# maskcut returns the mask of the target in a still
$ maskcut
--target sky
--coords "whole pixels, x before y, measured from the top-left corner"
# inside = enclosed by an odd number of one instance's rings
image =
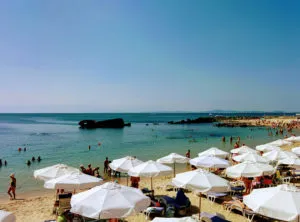
[[[216,109],[245,111],[250,110],[270,111],[277,110],[300,112],[299,92],[300,75],[300,1],[266,0],[262,1],[218,0],[195,0],[185,1],[171,0],[131,1],[103,0],[99,1],[61,0],[42,1],[38,0],[2,0],[0,4],[0,112],[146,112],[169,111],[207,111]]]

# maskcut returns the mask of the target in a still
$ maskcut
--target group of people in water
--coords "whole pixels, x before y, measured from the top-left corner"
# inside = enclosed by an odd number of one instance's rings
[[[40,162],[42,160],[40,156],[39,156],[36,158],[34,156],[30,159],[32,160],[27,160],[26,163],[29,167],[33,162],[35,162],[37,159],[37,162]],[[25,153],[27,151],[26,147],[23,148],[23,150],[20,146],[18,149],[18,152],[24,151]]]
[[[0,159],[0,166],[1,168],[4,163],[4,166],[7,166],[7,161],[5,159],[3,164],[2,162],[2,159]]]
[[[29,167],[31,164],[31,163],[35,162],[35,160],[37,160],[37,162],[40,162],[42,160],[40,156],[36,157],[38,158],[36,159],[35,159],[34,155],[31,160],[32,161],[28,160],[27,161],[26,163]]]

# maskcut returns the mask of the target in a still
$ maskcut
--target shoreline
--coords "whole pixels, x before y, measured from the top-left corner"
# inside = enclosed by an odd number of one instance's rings
[[[220,119],[216,126],[221,127],[262,127],[281,128],[290,130],[295,129],[299,129],[300,127],[300,120],[295,116],[266,116],[262,117],[244,117],[228,118]]]

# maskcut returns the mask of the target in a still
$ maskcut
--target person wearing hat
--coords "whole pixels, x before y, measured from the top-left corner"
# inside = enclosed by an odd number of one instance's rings
[[[15,196],[17,195],[15,194],[16,188],[16,179],[13,173],[10,175],[11,180],[9,190],[8,188],[8,192],[7,192],[10,197],[11,200],[16,199]],[[11,193],[12,191],[12,195]]]

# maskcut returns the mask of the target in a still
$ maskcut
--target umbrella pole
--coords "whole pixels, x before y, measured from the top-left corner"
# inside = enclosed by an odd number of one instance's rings
[[[200,221],[201,213],[201,191],[199,194],[199,219]]]
[[[126,179],[127,177],[127,187],[128,185],[128,173]]]
[[[174,174],[173,174],[175,178],[175,163],[174,161],[173,171],[174,169]]]
[[[153,190],[152,180],[152,176],[151,179],[151,190]]]

